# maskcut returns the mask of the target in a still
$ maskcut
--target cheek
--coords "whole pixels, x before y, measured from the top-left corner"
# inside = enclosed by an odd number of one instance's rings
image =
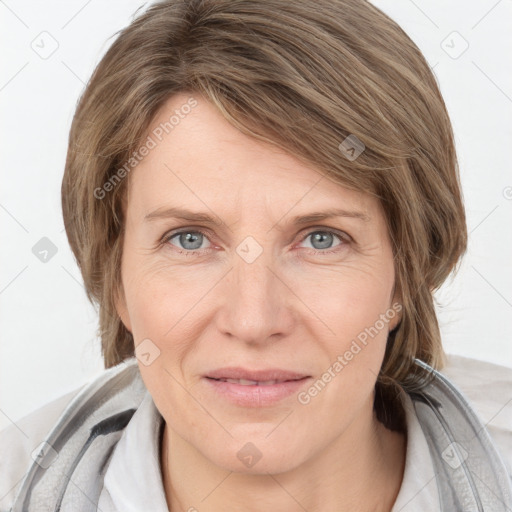
[[[172,291],[166,291],[163,287],[156,285],[156,282],[143,274],[132,278],[129,285],[125,287],[126,299],[128,311],[132,327],[132,331],[136,345],[144,338],[158,339],[162,337],[162,334],[172,326],[172,320],[173,310],[170,306]]]
[[[149,264],[142,258],[131,257],[126,260],[125,288],[126,300],[135,345],[136,355],[142,364],[140,353],[148,351],[155,360],[149,365],[139,364],[144,380],[152,380],[156,384],[152,389],[159,388],[158,383],[167,382],[170,377],[166,370],[182,380],[182,366],[187,354],[195,348],[195,341],[198,337],[198,331],[206,320],[198,321],[194,307],[205,292],[199,282],[186,279],[166,263]],[[194,286],[186,286],[189,282]]]
[[[139,255],[133,247],[128,247],[126,257],[123,261],[123,280],[128,311],[132,325],[132,330],[136,343],[147,337],[158,339],[163,339],[166,335],[186,312],[187,304],[199,291],[195,294],[193,286],[198,286],[192,281],[186,282],[178,269],[174,269],[166,260],[143,254]]]
[[[313,336],[321,345],[328,359],[323,380],[330,383],[325,403],[336,403],[342,395],[344,401],[359,401],[371,391],[383,360],[390,327],[397,313],[390,303],[394,280],[393,258],[390,254],[374,262],[363,265],[348,265],[336,270],[316,275],[317,279],[308,283],[301,283],[298,294],[316,315]]]
[[[155,403],[160,411],[182,409],[187,397],[182,388],[184,378],[182,366],[187,354],[194,345],[188,322],[186,302],[183,298],[178,285],[171,280],[165,278],[160,272],[148,271],[139,264],[137,275],[133,275],[126,288],[127,302],[135,344],[135,349],[141,376]],[[149,354],[146,360],[144,354]]]
[[[370,278],[351,283],[338,284],[336,293],[325,294],[328,298],[318,310],[324,326],[317,324],[326,335],[317,335],[316,339],[326,357],[324,366],[312,386],[304,391],[299,398],[300,403],[307,405],[308,414],[316,418],[327,417],[342,430],[370,399],[384,358],[390,323],[397,312],[389,306],[389,298],[393,284]]]
[[[325,334],[339,340],[346,340],[356,336],[366,328],[373,326],[379,319],[381,314],[385,314],[391,307],[390,301],[394,282],[394,271],[391,257],[389,261],[382,261],[378,264],[354,265],[345,265],[336,269],[322,269],[308,275],[296,273],[292,286],[305,305],[317,318],[325,329]]]

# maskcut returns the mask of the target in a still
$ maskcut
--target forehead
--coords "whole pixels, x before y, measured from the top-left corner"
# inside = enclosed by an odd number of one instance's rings
[[[153,209],[168,206],[183,205],[225,210],[228,204],[238,211],[254,207],[261,210],[269,208],[278,214],[293,207],[302,208],[338,207],[357,208],[368,213],[376,208],[376,202],[367,194],[349,189],[335,182],[319,169],[305,163],[290,153],[245,135],[230,124],[212,104],[197,94],[180,93],[168,99],[155,116],[145,137],[149,149],[130,175],[129,197],[128,206],[146,214]]]

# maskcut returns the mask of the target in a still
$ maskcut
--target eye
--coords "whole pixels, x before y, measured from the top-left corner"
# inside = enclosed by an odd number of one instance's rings
[[[167,234],[162,238],[162,244],[170,244],[179,254],[192,255],[198,254],[202,251],[209,251],[211,247],[207,234],[202,231],[189,229]],[[338,252],[344,248],[352,239],[348,234],[331,230],[322,229],[318,229],[308,233],[302,238],[301,243],[311,240],[309,248],[315,254],[325,254]],[[208,242],[208,246],[204,246],[204,242]],[[334,245],[336,239],[340,241]]]
[[[205,233],[195,230],[185,230],[178,232],[165,235],[163,239],[163,243],[169,243],[175,247],[181,253],[194,254],[200,250],[208,249],[210,247],[202,247],[204,242],[208,239]],[[176,243],[172,242],[176,238]]]
[[[311,240],[310,244],[311,244],[310,248],[314,250],[315,253],[332,253],[338,251],[350,241],[350,237],[346,234],[343,234],[328,230],[316,230],[310,232],[302,239],[302,243],[309,239]],[[341,241],[337,245],[332,245],[336,238]],[[327,250],[334,248],[334,250]]]

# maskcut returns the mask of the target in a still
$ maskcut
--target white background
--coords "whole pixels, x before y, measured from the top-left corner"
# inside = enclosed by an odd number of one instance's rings
[[[69,129],[77,99],[97,63],[112,41],[114,33],[129,23],[141,0],[105,1],[96,0],[54,1],[0,0],[0,38],[3,57],[0,70],[1,148],[0,224],[1,228],[0,303],[0,429],[37,407],[77,387],[102,371],[96,312],[87,301],[79,272],[66,241],[60,205],[60,191]],[[443,1],[378,0],[373,2],[398,22],[418,45],[435,71],[453,123],[459,158],[470,234],[468,251],[457,277],[446,284],[437,296],[443,338],[447,351],[512,367],[512,181],[509,152],[512,139],[512,26],[512,4],[509,0]],[[45,264],[32,253],[32,248],[42,237],[50,238],[58,252]],[[59,44],[55,52],[43,60],[31,46],[47,48]],[[466,40],[469,48],[457,58],[451,58],[462,50]]]

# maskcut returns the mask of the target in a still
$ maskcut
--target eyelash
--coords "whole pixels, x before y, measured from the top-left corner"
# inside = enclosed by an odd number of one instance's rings
[[[301,238],[300,242],[304,241],[311,235],[319,232],[332,234],[338,237],[342,242],[333,249],[320,250],[308,248],[314,255],[321,254],[323,255],[337,253],[343,246],[352,241],[352,238],[347,234],[336,230],[316,227],[307,233]],[[183,250],[169,243],[172,238],[185,233],[199,233],[208,239],[208,233],[200,229],[183,229],[178,231],[167,233],[162,237],[161,242],[162,245],[172,245],[173,249],[179,253],[188,256],[192,256],[200,254],[203,251],[210,251],[210,248],[199,250]]]

